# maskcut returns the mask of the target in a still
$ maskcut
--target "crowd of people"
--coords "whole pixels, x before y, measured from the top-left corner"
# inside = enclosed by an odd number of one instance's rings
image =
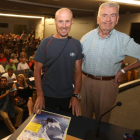
[[[40,39],[35,39],[35,33],[33,30],[31,34],[26,35],[25,31],[22,32],[24,33],[20,35],[14,34],[0,34],[0,71],[1,75],[0,88],[0,115],[9,129],[12,134],[16,129],[22,122],[23,113],[23,109],[27,108],[30,116],[32,114],[33,110],[32,93],[33,95],[32,86],[27,84],[26,81],[25,76],[22,74],[17,75],[17,78],[14,72],[19,70],[30,69],[29,73],[31,78],[33,75],[33,73],[35,61],[33,59],[38,46],[40,43]],[[10,118],[16,116],[16,119],[15,126],[12,125]],[[13,102],[13,98],[17,103],[15,107],[13,103]],[[8,86],[8,83],[13,83],[11,87]],[[15,81],[17,82],[12,82]]]

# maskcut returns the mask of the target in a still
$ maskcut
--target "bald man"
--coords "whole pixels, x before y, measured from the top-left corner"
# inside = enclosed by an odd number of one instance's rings
[[[81,68],[81,60],[83,56],[82,55],[81,45],[79,41],[73,38],[68,36],[69,31],[70,32],[73,19],[73,15],[71,10],[66,8],[62,8],[57,11],[55,15],[55,19],[56,33],[47,38],[44,39],[41,43],[35,55],[34,60],[36,61],[35,66],[34,74],[35,76],[35,82],[37,89],[37,99],[34,108],[34,112],[37,113],[38,109],[40,110],[39,114],[41,112],[42,108],[53,108],[69,112],[72,112],[73,115],[79,116],[80,114],[79,96],[81,83],[81,77],[82,73]],[[41,71],[42,67],[44,74],[42,80],[41,79]]]
[[[14,69],[12,70],[16,70],[16,67],[14,63],[13,64],[13,59],[9,59],[9,64],[6,65],[5,70],[6,71],[8,71],[9,66],[10,67]]]

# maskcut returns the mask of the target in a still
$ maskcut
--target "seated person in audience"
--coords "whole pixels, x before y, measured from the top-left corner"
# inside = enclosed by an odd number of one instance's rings
[[[8,70],[9,71],[5,73],[1,76],[4,77],[8,78],[7,79],[8,84],[9,83],[14,81],[15,79],[16,81],[16,75],[12,72],[14,71],[13,68],[9,67]]]
[[[17,43],[15,48],[14,49],[12,54],[11,53],[11,57],[12,59],[13,55],[16,55],[16,57],[19,57],[19,54],[20,50],[18,48],[18,43]]]
[[[33,57],[32,55],[29,59],[29,66],[32,71],[34,71],[34,67],[35,61],[33,58]]]
[[[27,84],[25,78],[23,74],[19,74],[17,77],[17,83],[14,83],[12,87],[12,88],[16,88],[17,90],[18,91],[14,91],[14,95],[15,93],[17,100],[18,98],[18,106],[21,106],[22,107],[27,104],[28,109],[29,113],[29,115],[31,115],[33,111],[33,106],[32,97],[31,99],[33,92],[31,89],[32,89],[32,86]]]
[[[29,67],[27,63],[26,64],[26,59],[24,58],[22,58],[21,61],[17,66],[17,70],[29,69]]]
[[[23,110],[20,108],[16,106],[15,107],[12,101],[11,96],[15,95],[14,94],[9,92],[9,90],[7,86],[7,81],[6,77],[1,77],[0,86],[0,115],[3,119],[6,125],[11,133],[15,132],[15,128],[16,127],[19,127],[22,122]],[[14,127],[10,120],[10,116],[11,118],[15,117],[16,119],[15,121],[15,127]],[[16,117],[15,116],[16,113]]]
[[[7,60],[9,60],[11,57],[9,53],[9,49],[5,49],[4,51],[4,55]]]
[[[3,65],[7,64],[8,62],[6,58],[4,57],[4,53],[0,53],[0,63]]]
[[[6,72],[5,71],[4,67],[0,64],[0,73]]]
[[[9,67],[12,67],[14,71],[15,69],[16,71],[16,67],[14,63],[13,64],[13,59],[9,59],[9,64],[6,65],[5,70],[7,72]]]
[[[16,54],[11,54],[11,58],[13,59],[13,63],[19,63],[18,59],[17,58]]]
[[[25,58],[26,61],[28,61],[28,58],[27,60],[25,52],[21,52],[19,60],[21,63],[21,59],[24,58]]]

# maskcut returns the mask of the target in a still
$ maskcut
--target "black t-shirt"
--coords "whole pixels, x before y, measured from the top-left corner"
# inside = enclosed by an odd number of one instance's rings
[[[71,97],[73,93],[74,89],[74,73],[75,61],[83,58],[82,52],[81,45],[79,41],[73,38],[69,39],[68,43],[67,40],[67,38],[63,39],[59,39],[55,38],[52,36],[49,37],[44,39],[41,43],[35,55],[34,60],[35,60],[45,65],[43,66],[44,74],[44,75],[42,79],[42,85],[43,91],[45,96],[58,98],[62,98]],[[61,54],[60,56],[55,62],[55,59],[59,56],[60,52]],[[66,43],[67,41],[67,43],[66,47],[65,45]],[[64,46],[65,46],[64,51],[63,48]],[[49,67],[47,69],[47,66],[51,66]],[[63,50],[63,52],[61,53],[61,51]]]
[[[7,86],[4,88],[0,88],[0,96],[4,94],[5,94],[6,90],[9,90],[9,87]]]

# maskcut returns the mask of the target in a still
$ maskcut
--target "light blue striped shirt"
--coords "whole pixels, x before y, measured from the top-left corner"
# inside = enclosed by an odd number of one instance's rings
[[[98,28],[89,32],[83,36],[81,40],[83,51],[84,57],[82,65],[82,68],[83,72],[94,75],[95,76],[113,76],[121,69],[121,65],[122,59],[123,61],[126,56],[130,56],[136,58],[140,63],[140,45],[134,42],[134,40],[127,35],[118,31],[114,29],[113,29],[107,37],[103,39],[100,36],[98,30],[100,29]]]

